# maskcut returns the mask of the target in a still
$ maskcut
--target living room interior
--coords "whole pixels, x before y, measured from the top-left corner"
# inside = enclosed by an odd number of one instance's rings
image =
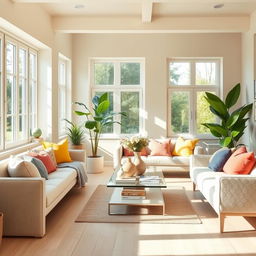
[[[255,236],[256,220],[254,165],[246,172],[225,173],[226,165],[239,149],[254,158],[256,150],[256,89],[255,66],[256,0],[98,0],[0,0],[0,219],[3,236],[0,248],[0,255],[139,255],[147,256],[164,255],[256,255]],[[238,141],[223,140],[219,145],[219,136],[214,136],[202,123],[219,123],[209,108],[210,101],[205,100],[205,92],[209,92],[223,100],[229,112],[247,105],[248,109],[235,120],[245,119],[244,128]],[[28,152],[41,147],[42,142],[44,149],[50,148],[56,163],[54,171],[48,170],[44,179],[39,169],[39,176],[19,176],[10,166],[11,156],[19,155],[23,159]],[[143,195],[159,196],[157,203],[145,202],[141,204],[132,198],[130,204],[115,198],[115,191],[124,191],[127,187],[145,191]],[[136,159],[136,152],[142,152],[137,161],[142,161],[159,181],[145,181],[138,184],[139,168],[127,163],[127,159]],[[244,143],[234,152],[228,149],[228,156],[220,171],[209,171],[212,158],[225,147],[232,148]],[[68,130],[73,125],[83,125],[85,131],[82,149],[74,149]],[[145,138],[146,157],[141,150],[131,150],[135,154],[125,153],[125,138],[136,138]],[[129,166],[136,183],[117,184],[118,170]],[[89,164],[94,141],[96,145],[95,155],[104,156],[104,170],[93,171],[94,164]],[[112,116],[107,116],[108,126],[104,128],[97,144],[97,128],[105,113],[118,112]],[[193,144],[191,152],[183,154],[177,153],[181,137]],[[83,164],[86,175],[79,173],[80,168],[64,164],[72,160]],[[139,208],[139,214],[128,214],[131,205]],[[68,155],[55,153],[63,146],[70,151]],[[126,213],[112,213],[112,209],[119,209],[121,204]],[[161,147],[163,154],[152,154],[156,147]],[[95,107],[94,116],[86,114]],[[105,112],[104,103],[111,111]],[[91,141],[89,135],[96,130]],[[171,151],[166,150],[167,143]]]

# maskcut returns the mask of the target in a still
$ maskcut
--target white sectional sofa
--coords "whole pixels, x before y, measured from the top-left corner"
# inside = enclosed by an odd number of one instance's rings
[[[149,155],[147,156],[141,156],[142,160],[147,164],[145,165],[154,166],[168,166],[168,169],[180,170],[189,171],[190,160],[190,156],[153,156]],[[126,161],[128,157],[123,155],[124,151],[122,146],[120,144],[116,149],[113,155],[114,168],[118,168]],[[194,150],[194,154],[203,154],[203,148],[200,146],[196,146]],[[172,145],[173,148],[175,144],[175,140],[171,139]]]
[[[225,216],[256,216],[256,170],[253,170],[250,175],[230,175],[223,172],[215,172],[209,169],[208,165],[211,155],[193,155],[190,160],[190,176],[193,183],[193,190],[198,189],[203,195],[219,216],[220,222],[220,232],[224,232],[224,222]]]
[[[71,168],[60,168],[56,171],[49,174],[48,180],[41,178],[23,178],[9,177],[7,169],[8,163],[8,159],[0,161],[0,210],[4,215],[4,236],[29,236],[40,237],[44,236],[46,231],[45,224],[46,216],[70,190],[77,183],[77,172]],[[84,162],[85,160],[85,150],[69,150],[70,154],[72,160]],[[22,153],[21,156],[26,153]]]

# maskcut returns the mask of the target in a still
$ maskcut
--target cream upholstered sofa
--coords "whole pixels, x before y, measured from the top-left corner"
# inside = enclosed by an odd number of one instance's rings
[[[167,169],[171,169],[185,171],[189,171],[190,160],[190,156],[151,156],[150,154],[147,156],[143,156],[141,157],[146,164],[146,165],[153,166],[164,166],[169,168]],[[120,168],[122,164],[126,161],[128,157],[124,156],[124,152],[123,148],[120,144],[116,149],[113,155],[113,158],[114,168]],[[202,147],[197,145],[194,150],[194,154],[203,154],[203,149]],[[175,139],[171,139],[170,142],[172,143],[171,148],[172,149],[174,148],[176,141]],[[148,153],[150,153],[150,149],[147,149]],[[160,142],[163,139],[159,139]]]
[[[225,216],[256,216],[256,168],[248,175],[233,175],[227,174],[223,172],[215,172],[209,169],[208,166],[211,155],[193,155],[190,160],[190,176],[193,183],[193,190],[198,189],[203,195],[219,216],[220,222],[220,232],[224,232],[224,222]]]
[[[60,168],[56,171],[48,175],[48,180],[41,178],[27,178],[9,177],[7,168],[9,159],[0,161],[0,212],[3,212],[4,216],[4,236],[29,236],[40,237],[44,236],[46,231],[45,224],[47,215],[70,190],[77,183],[77,172],[71,168]],[[70,154],[72,160],[84,162],[85,160],[85,150],[69,150]],[[26,153],[23,153],[18,155],[21,156]]]

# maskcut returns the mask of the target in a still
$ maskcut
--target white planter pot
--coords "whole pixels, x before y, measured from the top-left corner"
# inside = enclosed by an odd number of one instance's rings
[[[104,156],[99,156],[95,157],[89,156],[87,158],[87,172],[92,174],[99,173],[103,172],[104,164]]]

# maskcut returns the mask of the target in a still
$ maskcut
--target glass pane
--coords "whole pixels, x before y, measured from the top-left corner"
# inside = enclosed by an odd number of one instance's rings
[[[201,91],[203,92],[197,92],[197,118],[196,122],[197,126],[197,133],[200,134],[210,134],[209,129],[204,126],[200,125],[203,123],[210,122],[208,123],[216,122],[216,119],[214,115],[210,112],[209,107],[209,103],[205,100],[204,95],[205,97],[205,92]],[[213,93],[215,92],[210,92]]]
[[[20,79],[19,84],[19,111],[20,115],[21,113],[25,113],[26,111],[26,80],[24,79]]]
[[[140,83],[140,63],[121,63],[121,85],[139,85]]]
[[[121,133],[124,134],[134,134],[139,133],[140,122],[139,118],[139,114],[140,96],[139,92],[121,92],[121,111],[123,111],[127,113],[127,117],[121,116]]]
[[[15,89],[15,78],[11,76],[8,76],[7,79],[7,114],[13,114],[14,112],[14,97],[15,93],[14,95]]]
[[[11,73],[14,74],[15,72],[15,49],[16,49],[15,45],[11,44],[12,43],[7,43],[6,50],[6,65],[7,63],[6,67],[7,73]]]
[[[23,49],[19,49],[19,75],[23,77],[26,77],[26,50]]]
[[[18,138],[19,140],[27,138],[26,137],[26,126],[25,128],[26,121],[26,116],[24,115],[19,115],[19,123]]]
[[[207,62],[209,63],[196,63],[196,84],[199,85],[215,85],[216,83],[216,63],[211,63]]]
[[[6,127],[6,141],[8,142],[12,142],[13,140],[13,130],[14,132],[13,125],[13,118],[12,116],[8,116],[7,118]]]
[[[105,126],[103,129],[102,133],[113,133],[114,128],[112,123],[111,125],[110,123],[110,125]],[[113,92],[108,92],[108,98],[110,102],[110,105],[109,112],[113,112]],[[100,96],[104,93],[106,92],[96,92],[95,95]],[[109,121],[111,121],[109,122],[113,121],[113,119],[112,117]]]
[[[29,64],[30,62],[29,68],[30,78],[34,80],[36,80],[36,55],[31,53],[29,55]]]
[[[114,64],[112,63],[95,63],[94,65],[94,69],[95,85],[113,85],[114,83]]]
[[[173,85],[190,85],[190,63],[184,62],[171,62],[169,66],[170,84]]]
[[[188,133],[189,131],[189,93],[187,92],[180,92],[176,91],[178,92],[172,92],[171,95],[171,123],[172,131],[175,133]]]

